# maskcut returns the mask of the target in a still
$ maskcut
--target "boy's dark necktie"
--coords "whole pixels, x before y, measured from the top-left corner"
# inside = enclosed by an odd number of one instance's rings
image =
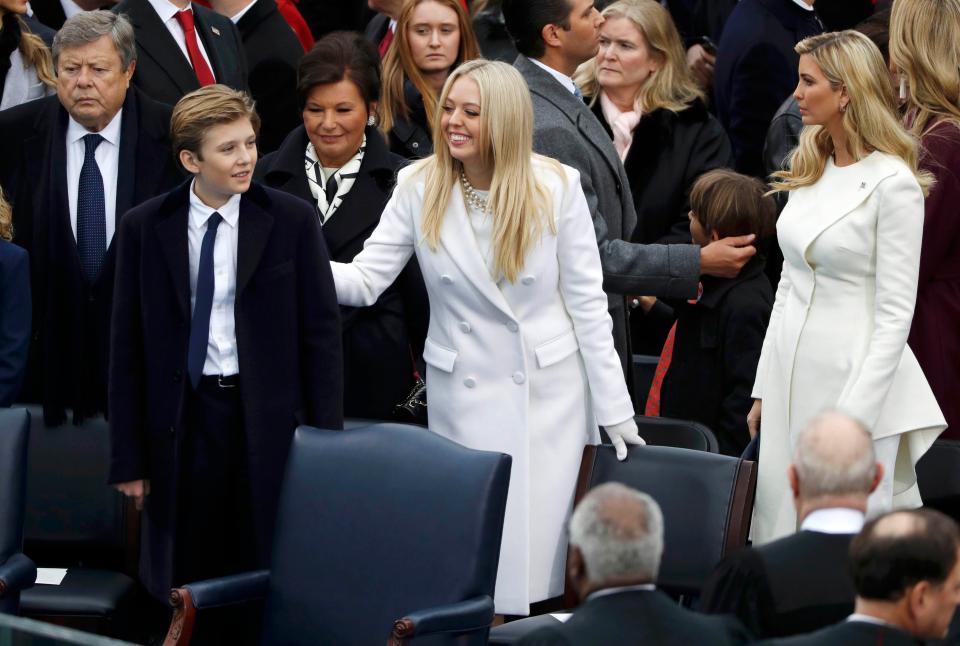
[[[207,220],[207,228],[202,239],[197,279],[195,300],[188,347],[188,372],[192,386],[196,389],[201,378],[207,352],[209,327],[214,289],[214,245],[218,227],[223,220],[219,213],[215,212]]]

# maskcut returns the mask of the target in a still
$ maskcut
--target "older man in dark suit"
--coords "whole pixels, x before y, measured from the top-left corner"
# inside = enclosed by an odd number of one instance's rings
[[[625,644],[656,644],[662,646],[699,644],[724,645],[746,643],[749,635],[735,619],[701,615],[684,608],[656,589],[655,582],[663,549],[663,520],[659,505],[649,496],[618,483],[607,483],[592,489],[580,503],[570,519],[570,548],[567,569],[572,585],[583,602],[565,623],[555,622],[532,632],[518,642],[522,646],[609,646]]]
[[[9,193],[14,211],[15,241],[30,252],[33,293],[33,341],[23,400],[43,403],[47,423],[60,423],[71,408],[75,422],[106,409],[107,347],[114,267],[113,234],[125,210],[176,184],[181,178],[171,159],[167,133],[171,108],[155,102],[129,86],[136,66],[136,52],[132,28],[125,18],[104,11],[84,12],[68,20],[57,35],[53,47],[58,95],[0,112],[0,182]]]
[[[185,94],[203,86],[219,83],[238,89],[247,89],[247,64],[240,35],[235,25],[227,18],[189,0],[124,0],[112,10],[126,15],[134,27],[138,57],[138,65],[132,81],[135,85],[156,100],[173,105]]]
[[[842,620],[853,610],[855,592],[848,565],[848,550],[851,539],[862,529],[868,498],[883,476],[883,467],[876,460],[870,435],[858,422],[840,413],[828,412],[816,418],[798,437],[793,462],[788,472],[801,529],[798,533],[758,547],[737,551],[720,564],[705,586],[701,610],[710,613],[735,614],[759,638],[788,636],[812,631]]]
[[[623,295],[647,294],[675,298],[695,298],[700,273],[733,277],[756,251],[749,243],[754,236],[724,239],[701,249],[694,245],[643,245],[630,243],[638,222],[626,173],[609,136],[582,100],[582,96],[570,77],[578,65],[596,55],[599,45],[599,28],[603,21],[592,0],[504,0],[502,8],[507,27],[520,53],[514,65],[524,77],[531,91],[535,115],[534,146],[536,152],[552,157],[577,169],[594,221],[614,329],[615,343],[625,369],[630,362],[626,310]]]

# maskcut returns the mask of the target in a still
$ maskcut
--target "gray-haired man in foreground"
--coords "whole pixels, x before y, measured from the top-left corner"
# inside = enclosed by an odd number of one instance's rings
[[[519,642],[522,646],[575,645],[596,646],[634,644],[682,645],[697,644],[723,645],[746,643],[747,632],[732,618],[706,616],[687,610],[656,589],[655,583],[663,550],[663,518],[659,506],[650,496],[617,483],[606,483],[591,490],[576,508],[570,521],[570,550],[568,560],[568,573],[582,604],[566,622],[541,628],[531,633]]]

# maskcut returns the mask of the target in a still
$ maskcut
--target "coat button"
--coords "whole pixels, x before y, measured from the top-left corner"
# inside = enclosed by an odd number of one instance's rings
[[[463,383],[465,387],[470,388],[474,388],[476,384],[476,380],[472,377],[468,377],[464,379]]]
[[[470,333],[472,329],[472,327],[469,322],[465,321],[460,321],[459,326],[460,330],[465,333]]]
[[[520,329],[517,323],[513,321],[508,321],[506,325],[507,329],[512,332],[516,332]]]
[[[453,279],[448,275],[444,274],[445,275],[441,275],[440,279],[441,283],[446,284],[444,285],[449,285],[453,283]]]
[[[527,275],[527,276],[522,277],[521,282],[525,285],[532,285],[535,281],[536,280],[535,276],[531,275]]]
[[[419,147],[419,143],[415,141],[411,143],[411,145],[414,150],[417,150]]]
[[[524,383],[526,379],[525,375],[522,371],[518,371],[513,374],[512,378],[515,383],[519,385]]]

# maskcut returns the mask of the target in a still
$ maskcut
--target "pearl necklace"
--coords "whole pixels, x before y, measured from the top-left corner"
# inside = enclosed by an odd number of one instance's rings
[[[488,201],[481,196],[468,180],[463,169],[460,173],[460,178],[465,200],[468,206],[473,208],[481,213],[488,213]]]

